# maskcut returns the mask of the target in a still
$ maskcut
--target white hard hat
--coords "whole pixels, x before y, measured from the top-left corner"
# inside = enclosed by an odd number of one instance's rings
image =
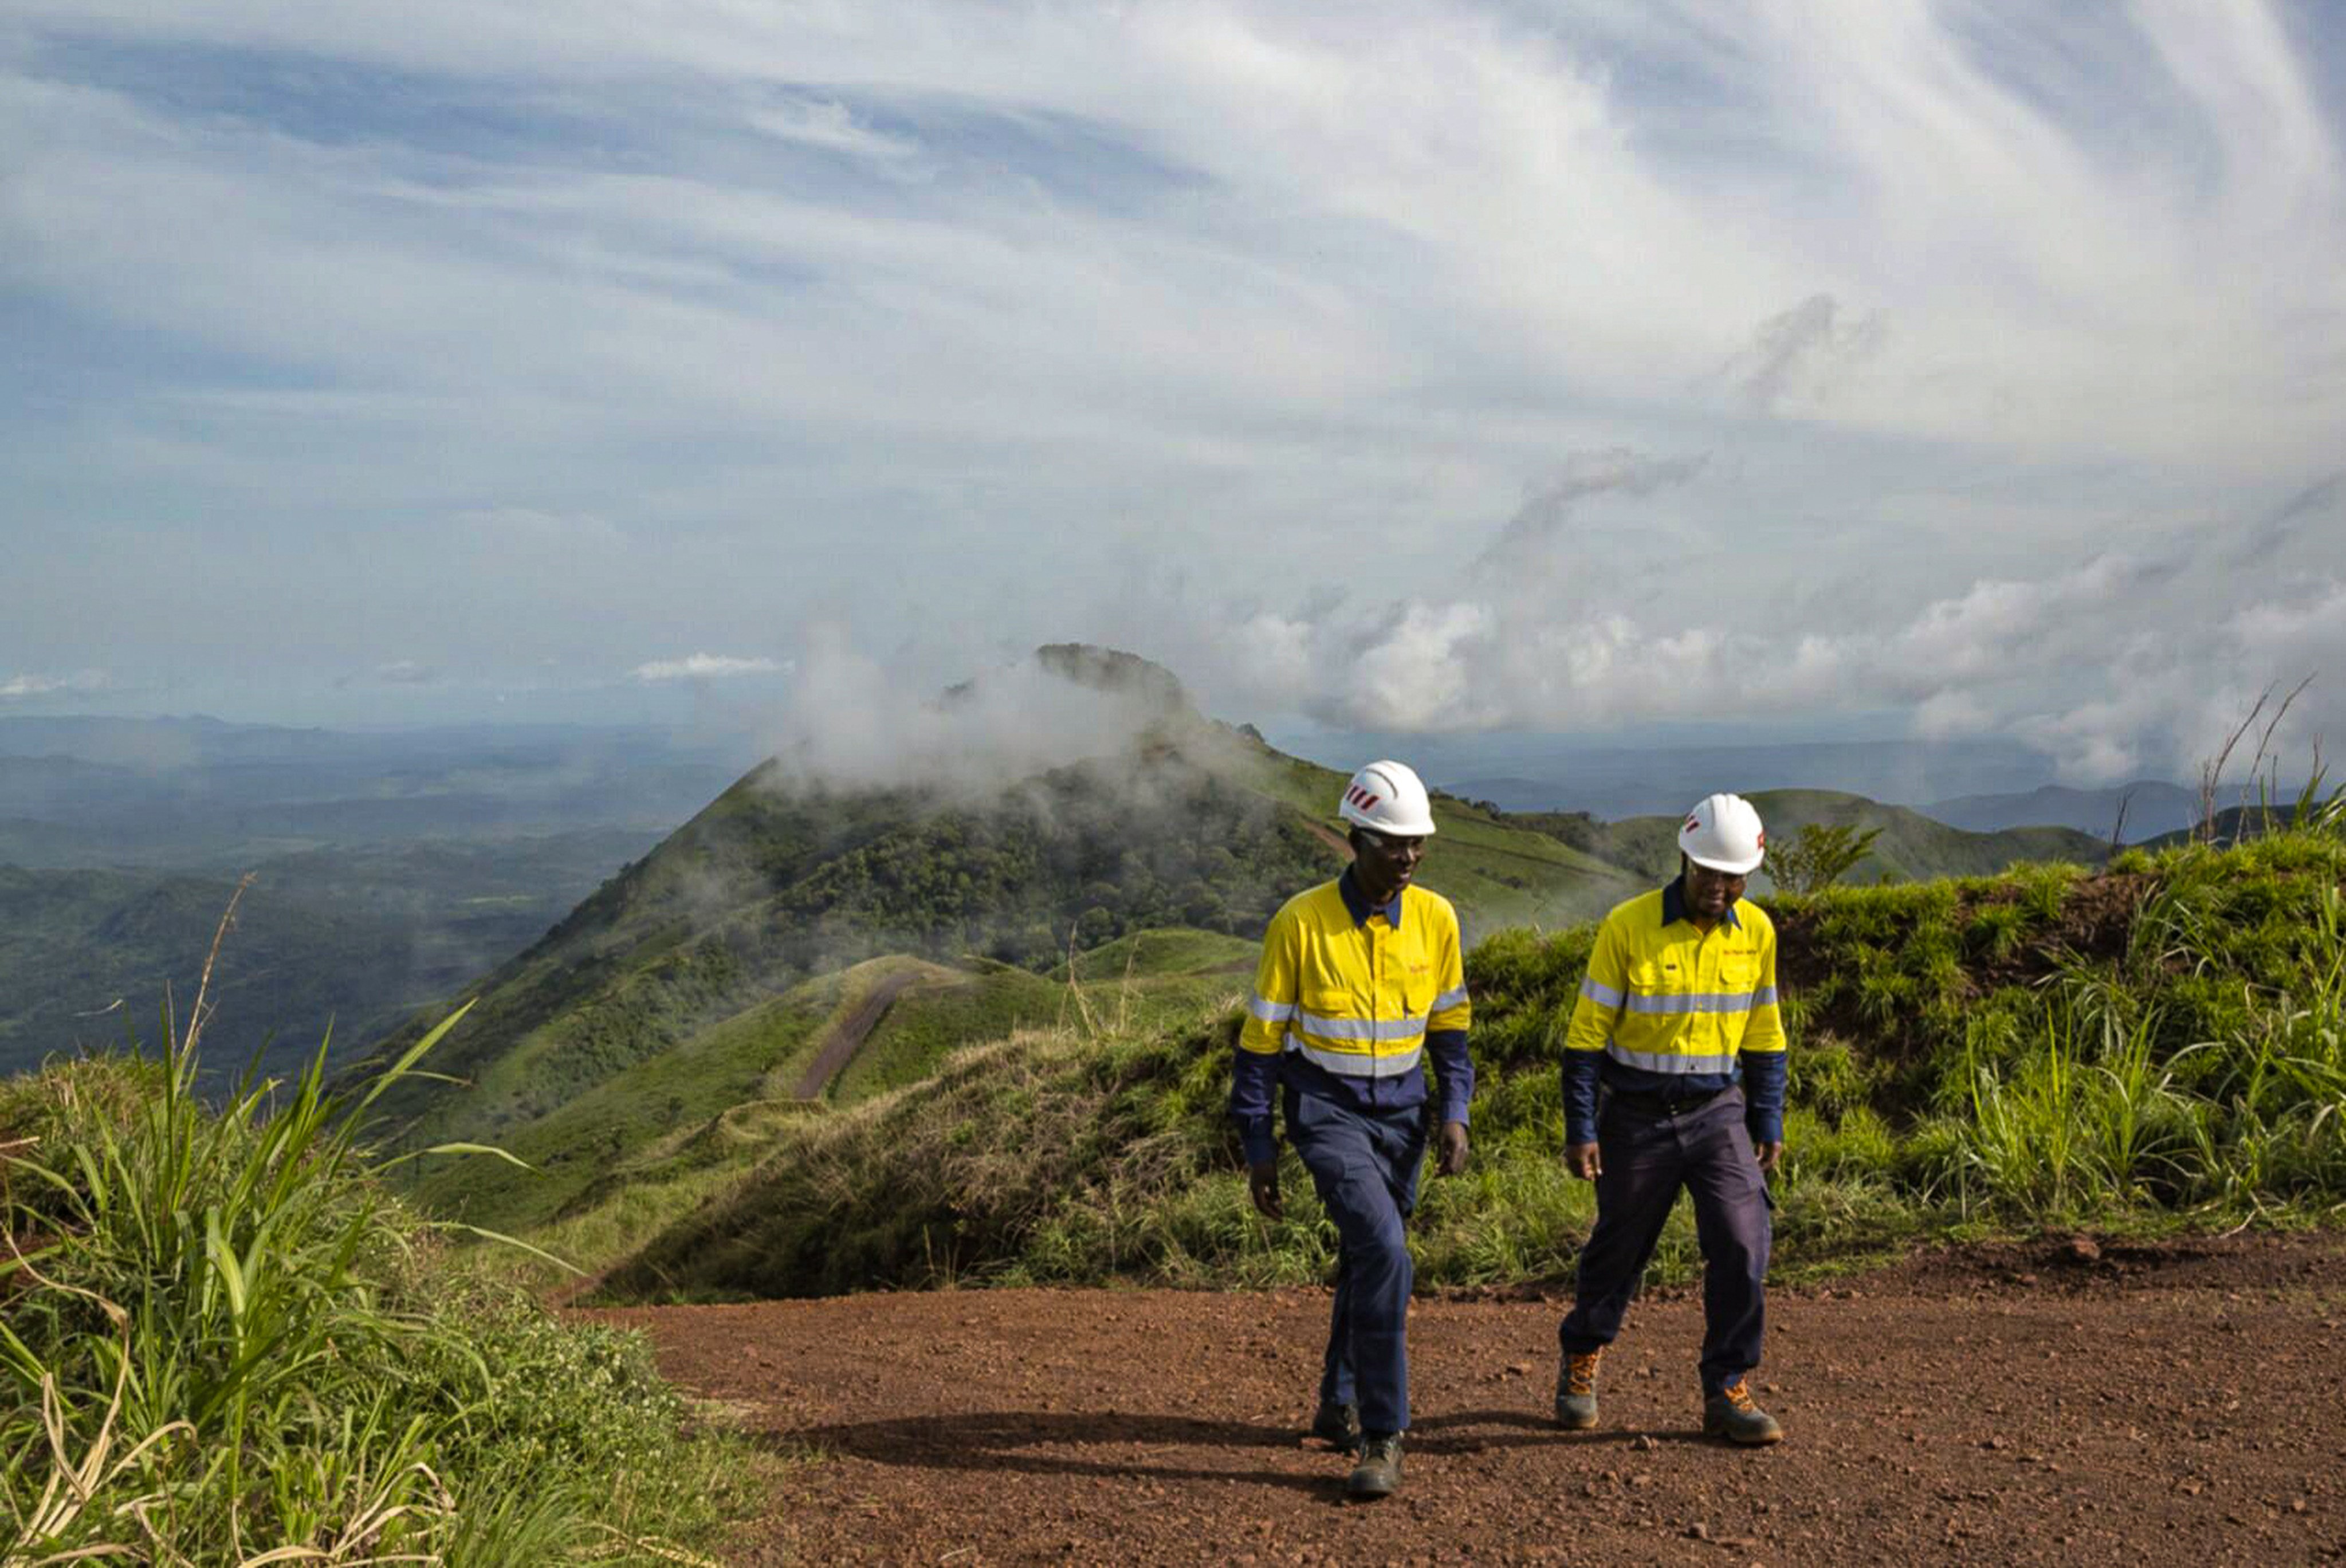
[[[1729,792],[1710,795],[1689,810],[1677,839],[1680,850],[1691,860],[1708,869],[1735,875],[1745,875],[1760,866],[1765,855],[1765,832],[1758,811],[1746,799]]]
[[[1376,832],[1404,837],[1423,837],[1436,831],[1427,790],[1416,773],[1405,764],[1386,759],[1369,763],[1354,774],[1345,789],[1338,810],[1347,822]]]

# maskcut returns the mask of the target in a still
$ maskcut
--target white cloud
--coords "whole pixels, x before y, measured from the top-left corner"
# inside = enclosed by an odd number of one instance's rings
[[[0,680],[0,700],[17,700],[56,695],[103,691],[112,684],[105,670],[87,669],[66,674],[19,673]]]
[[[773,107],[751,111],[748,120],[760,131],[782,140],[862,158],[893,160],[907,158],[918,151],[915,144],[902,137],[887,135],[858,122],[852,110],[843,103],[829,100],[789,99]]]
[[[943,692],[903,670],[889,668],[859,648],[844,626],[820,622],[808,628],[803,652],[790,662],[795,679],[769,722],[769,749],[777,761],[776,788],[914,786],[957,793],[987,793],[1050,768],[1086,759],[1108,758],[1130,765],[1130,738],[1166,716],[1160,694],[1145,689],[1102,689],[1052,672],[1033,656],[996,661]]]
[[[1540,10],[1494,0],[1374,0],[1339,17],[1239,0],[1008,9],[918,0],[828,7],[539,8],[513,0],[429,0],[387,8],[29,0],[0,66],[0,279],[65,345],[40,362],[110,371],[10,406],[0,450],[33,509],[22,569],[59,589],[26,610],[26,645],[96,664],[160,636],[144,605],[269,594],[267,629],[178,627],[188,657],[234,665],[265,635],[353,670],[427,624],[452,667],[627,647],[756,646],[814,614],[903,627],[953,651],[1082,635],[1158,648],[1211,696],[1450,728],[1910,708],[1919,730],[2028,735],[2085,773],[2186,751],[2267,680],[2346,665],[2334,468],[2346,398],[2346,183],[2340,176],[2336,20],[2264,5],[2009,8],[1816,0],[1741,7],[1639,0]],[[2315,498],[2253,558],[2220,553],[2277,496]],[[761,661],[701,654],[643,665],[640,683],[714,677]],[[296,97],[270,85],[289,56],[350,85]],[[84,322],[117,350],[74,352]]]
[[[681,658],[652,661],[637,666],[631,673],[638,681],[651,683],[674,681],[719,679],[780,672],[783,667],[775,660],[762,657],[739,657],[698,652]]]

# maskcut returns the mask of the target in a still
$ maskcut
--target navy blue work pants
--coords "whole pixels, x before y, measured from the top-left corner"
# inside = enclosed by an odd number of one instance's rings
[[[1597,1136],[1602,1173],[1596,1180],[1597,1220],[1579,1258],[1576,1304],[1558,1329],[1563,1351],[1578,1355],[1604,1348],[1616,1338],[1681,1187],[1691,1193],[1699,1247],[1705,1264],[1705,1335],[1699,1370],[1706,1397],[1731,1384],[1760,1362],[1764,1325],[1764,1283],[1771,1236],[1769,1196],[1746,1126],[1744,1095],[1739,1087],[1678,1114],[1658,1114],[1609,1095],[1600,1115]]]
[[[1289,1089],[1283,1098],[1289,1136],[1340,1237],[1340,1263],[1320,1396],[1322,1403],[1356,1404],[1364,1432],[1394,1432],[1408,1427],[1405,1325],[1414,1271],[1404,1236],[1404,1221],[1413,1207],[1427,1139],[1423,1105],[1382,1115],[1353,1111],[1326,1099]]]

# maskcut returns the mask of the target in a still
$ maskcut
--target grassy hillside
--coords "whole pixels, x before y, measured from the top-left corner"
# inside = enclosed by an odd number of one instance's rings
[[[1777,1184],[1780,1254],[1794,1269],[1926,1236],[2003,1224],[2233,1224],[2244,1217],[2337,1214],[2346,1197],[2346,845],[2331,835],[2296,832],[2231,850],[2127,854],[2106,875],[2051,865],[1994,877],[1838,891],[1778,905],[1793,1061],[1789,1163]],[[1290,1218],[1270,1226],[1248,1209],[1223,1107],[1234,1006],[1164,1029],[1034,1032],[956,1054],[932,1080],[781,1133],[752,1175],[707,1194],[611,1275],[616,1294],[793,1294],[947,1280],[1074,1281],[1121,1277],[1211,1284],[1319,1278],[1333,1241],[1290,1156]],[[1557,1044],[1592,939],[1586,927],[1554,934],[1512,930],[1482,942],[1468,962],[1477,1005],[1476,1162],[1466,1178],[1432,1184],[1412,1240],[1428,1284],[1560,1278],[1589,1220],[1589,1191],[1561,1172]],[[1664,1268],[1687,1267],[1694,1243],[1682,1212],[1667,1238]]]
[[[617,1215],[643,1213],[650,1191],[697,1196],[711,1184],[756,1162],[786,1131],[842,1108],[896,1092],[931,1078],[951,1053],[974,1043],[1055,1029],[1155,1032],[1220,1007],[1240,993],[1249,977],[1231,972],[1234,960],[1251,971],[1252,945],[1213,933],[1178,930],[1143,933],[1080,957],[1072,985],[1065,964],[1050,977],[999,963],[957,968],[896,954],[819,977],[745,1013],[719,1023],[505,1134],[500,1145],[533,1168],[466,1160],[425,1165],[415,1195],[429,1209],[500,1230],[560,1236],[560,1255],[591,1264],[610,1260],[604,1232]],[[807,1082],[822,1045],[859,1018],[870,1023],[843,1065]]]
[[[2096,866],[2107,858],[2107,840],[2061,827],[2022,827],[1977,833],[1949,826],[1912,810],[1841,792],[1814,789],[1758,791],[1751,796],[1773,842],[1783,842],[1811,824],[1881,830],[1871,853],[1844,878],[1851,884],[1988,875],[2025,861],[2060,861]],[[1540,813],[1510,820],[1531,825],[1608,862],[1635,871],[1647,880],[1666,880],[1677,871],[1676,837],[1682,820],[1676,817],[1638,817],[1606,823],[1579,813]]]
[[[1341,870],[1346,851],[1330,822],[1343,779],[1183,708],[1160,712],[1127,748],[975,796],[909,789],[822,790],[770,763],[746,777],[643,860],[604,885],[536,945],[484,981],[478,1008],[444,1051],[442,1067],[469,1081],[459,1090],[404,1085],[386,1098],[408,1146],[452,1137],[536,1144],[524,1131],[638,1069],[658,1078],[656,1063],[729,1020],[756,1013],[814,977],[894,953],[959,969],[1004,964],[1036,978],[1079,952],[1079,985],[1064,1002],[1080,1014],[1093,978],[1121,974],[1119,941],[1177,931],[1185,944],[1224,942],[1209,968],[1242,961],[1280,901]],[[1471,933],[1512,921],[1562,922],[1599,911],[1634,887],[1634,880],[1560,841],[1446,798],[1435,803],[1441,828],[1423,877],[1457,904]],[[963,993],[901,1013],[835,1087],[843,1098],[912,1082],[946,1044],[998,1033],[986,996]],[[1171,993],[1156,986],[1137,993],[1161,1010]],[[406,1037],[395,1035],[376,1055],[388,1060]]]

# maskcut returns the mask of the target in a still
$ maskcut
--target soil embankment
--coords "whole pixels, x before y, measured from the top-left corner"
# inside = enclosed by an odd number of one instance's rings
[[[2346,1331],[2346,1238],[2332,1235],[2197,1240],[2154,1247],[2082,1243],[1920,1256],[1903,1266],[1830,1288],[1774,1293],[1769,1364],[1753,1382],[1790,1431],[1783,1446],[1744,1453],[1700,1440],[1692,1369],[1701,1334],[1699,1292],[1668,1292],[1642,1302],[1605,1368],[1601,1429],[1568,1435],[1548,1422],[1559,1301],[1425,1299],[1412,1313],[1415,1415],[1402,1492],[1373,1506],[1344,1502],[1342,1459],[1299,1436],[1316,1383],[1328,1299],[1323,1292],[969,1291],[596,1313],[649,1330],[673,1379],[730,1410],[794,1462],[768,1515],[729,1555],[735,1563],[1586,1563],[1749,1564],[2181,1562],[2208,1564],[2346,1561],[2346,1426],[2339,1420],[2338,1348]]]

